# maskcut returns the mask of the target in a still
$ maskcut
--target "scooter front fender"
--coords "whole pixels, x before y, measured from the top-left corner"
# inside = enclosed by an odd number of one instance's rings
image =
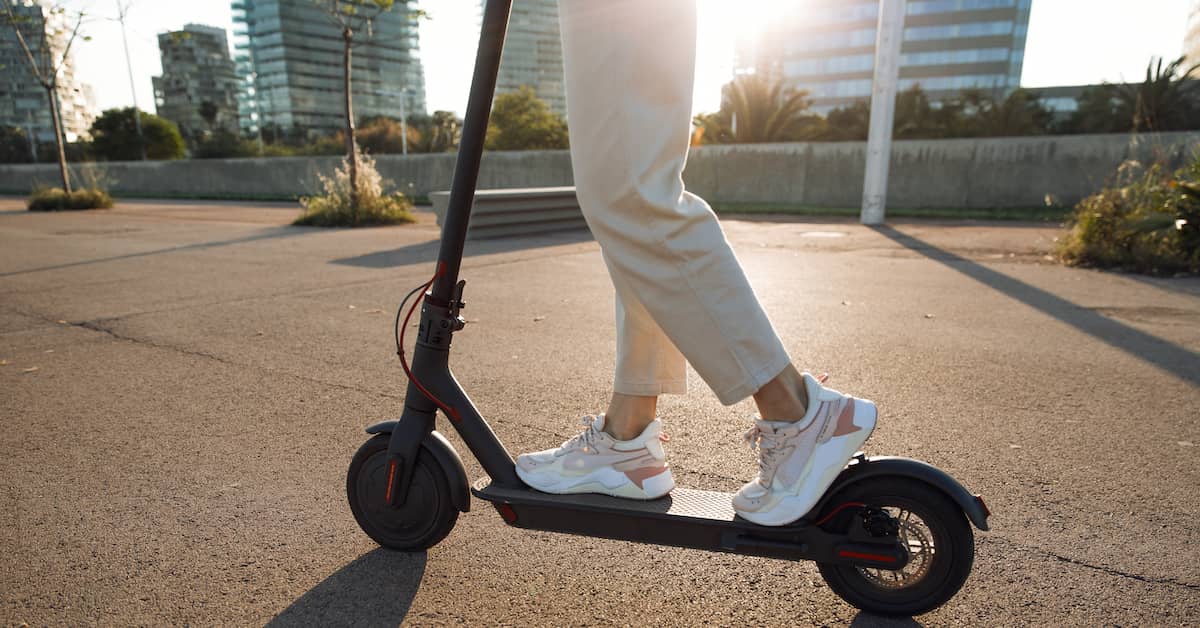
[[[470,507],[470,492],[465,468],[460,457],[449,441],[437,431],[431,431],[422,443],[422,449],[431,455],[445,474],[449,485],[451,501],[460,512],[468,512]],[[393,432],[398,421],[394,420],[388,420],[370,426],[365,430],[369,434],[389,434]]]

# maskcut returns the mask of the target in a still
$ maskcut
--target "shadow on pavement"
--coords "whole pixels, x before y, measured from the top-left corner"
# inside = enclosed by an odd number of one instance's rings
[[[479,256],[593,241],[590,230],[577,230],[527,236],[520,236],[470,241],[465,244],[464,257]],[[364,268],[381,269],[398,267],[413,264],[431,262],[437,259],[441,241],[429,241],[421,243],[408,245],[399,248],[348,258],[333,260],[331,263]]]
[[[276,227],[254,235],[227,240],[184,245],[142,252],[79,261],[47,266],[0,273],[0,277],[6,277],[75,267],[129,259],[181,252],[207,249],[271,239],[293,236],[317,232],[312,229],[297,227]]]
[[[850,624],[850,628],[920,628],[924,625],[911,618],[906,617],[902,618],[885,617],[868,613],[864,611],[860,611],[855,617]]]
[[[396,626],[404,620],[421,583],[427,560],[427,553],[403,553],[380,548],[367,553],[330,576],[303,595],[266,624],[268,628],[291,626],[373,625]]]
[[[1131,355],[1200,387],[1200,355],[1188,349],[1116,321],[1094,311],[1082,307],[1042,289],[1035,287],[903,233],[889,226],[878,226],[874,230],[907,248],[938,262],[1012,298],[1017,300]]]

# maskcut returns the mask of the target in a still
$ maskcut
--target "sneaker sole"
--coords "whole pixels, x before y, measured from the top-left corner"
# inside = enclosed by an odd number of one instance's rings
[[[809,512],[816,504],[853,456],[871,435],[877,423],[877,408],[873,402],[855,398],[854,424],[861,429],[851,434],[834,438],[814,448],[812,466],[821,471],[808,473],[795,494],[782,497],[770,508],[752,512],[736,510],[739,516],[755,524],[767,526],[781,526],[795,522]]]
[[[531,487],[542,492],[554,494],[582,494],[591,493],[636,500],[651,500],[660,498],[668,494],[676,486],[669,468],[659,474],[645,479],[640,488],[623,473],[609,468],[599,469],[587,475],[569,478],[558,476],[556,481],[551,481],[550,473],[530,474],[518,466],[516,471],[521,480]]]

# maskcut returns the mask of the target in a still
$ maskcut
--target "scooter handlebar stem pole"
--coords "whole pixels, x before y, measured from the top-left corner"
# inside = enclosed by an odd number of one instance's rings
[[[443,226],[439,262],[441,273],[433,285],[429,297],[435,304],[446,305],[452,300],[460,268],[471,210],[473,204],[484,145],[510,12],[512,0],[488,0],[484,11],[480,39],[471,87],[445,221]]]
[[[521,486],[511,456],[475,408],[450,371],[448,361],[452,335],[462,326],[457,314],[462,294],[458,278],[507,27],[512,0],[488,0],[485,7],[477,56],[445,221],[443,225],[439,256],[433,282],[424,299],[404,411],[393,432],[388,449],[390,481],[394,481],[395,490],[389,489],[388,498],[393,505],[403,504],[407,496],[415,463],[423,439],[433,428],[437,406],[443,404],[452,423],[494,481],[504,486]]]

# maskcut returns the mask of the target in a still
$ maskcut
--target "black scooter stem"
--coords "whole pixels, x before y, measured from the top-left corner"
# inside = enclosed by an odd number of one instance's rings
[[[389,479],[388,500],[395,505],[405,503],[421,444],[433,429],[437,407],[442,404],[454,426],[484,468],[498,483],[508,486],[521,486],[512,457],[476,409],[449,369],[449,353],[452,334],[461,328],[462,322],[457,315],[460,295],[457,286],[469,220],[473,202],[508,23],[512,0],[488,0],[485,8],[470,95],[443,229],[435,279],[423,303],[403,413],[392,434],[388,447]]]
[[[474,199],[480,166],[511,8],[512,0],[487,0],[482,21],[481,33],[467,109],[443,228],[438,262],[440,274],[432,287],[430,297],[434,304],[445,305],[452,300],[461,264],[470,214]]]

